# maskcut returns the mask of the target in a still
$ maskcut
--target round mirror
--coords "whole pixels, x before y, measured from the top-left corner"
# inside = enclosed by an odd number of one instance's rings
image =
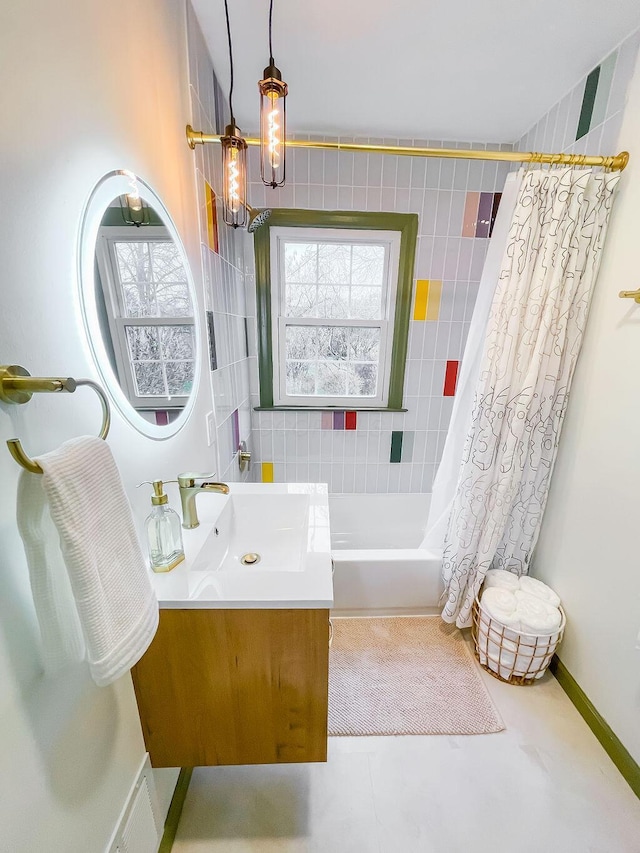
[[[199,376],[199,331],[196,315],[197,306],[192,278],[184,249],[168,212],[152,189],[132,173],[124,170],[106,175],[92,192],[83,217],[80,251],[80,276],[83,317],[91,349],[103,382],[120,412],[140,431],[153,438],[164,438],[177,432],[185,422],[192,407]]]

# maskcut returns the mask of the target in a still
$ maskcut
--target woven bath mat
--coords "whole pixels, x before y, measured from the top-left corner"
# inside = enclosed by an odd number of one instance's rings
[[[459,629],[443,622],[438,615],[421,617],[333,618],[333,640],[330,655],[329,734],[347,736],[439,734],[456,735],[495,733],[505,728],[501,718],[480,678],[480,670]]]

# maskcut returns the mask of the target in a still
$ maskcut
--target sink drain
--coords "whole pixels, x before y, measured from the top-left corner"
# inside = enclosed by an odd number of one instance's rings
[[[259,562],[261,558],[259,554],[255,553],[247,553],[240,558],[240,563],[244,565],[253,565]]]

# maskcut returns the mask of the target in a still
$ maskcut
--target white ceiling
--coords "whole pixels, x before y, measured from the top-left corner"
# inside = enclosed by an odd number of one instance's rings
[[[273,44],[276,62],[289,86],[287,106],[288,125],[291,131],[406,138],[513,142],[517,139],[629,33],[640,26],[640,0],[538,0],[537,4],[516,0],[395,0],[274,0]],[[246,133],[256,131],[258,107],[257,83],[268,60],[267,24],[269,0],[229,0],[235,67],[234,103],[237,122]],[[228,59],[223,0],[192,0],[212,56],[215,69],[224,90],[228,89]]]

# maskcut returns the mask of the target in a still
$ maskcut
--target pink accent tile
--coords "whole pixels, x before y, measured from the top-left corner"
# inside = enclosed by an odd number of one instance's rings
[[[466,196],[466,200],[463,217],[462,237],[476,237],[476,232],[477,216],[480,197],[480,192],[468,192]]]
[[[329,430],[333,429],[333,412],[322,412],[321,428],[323,429]]]

